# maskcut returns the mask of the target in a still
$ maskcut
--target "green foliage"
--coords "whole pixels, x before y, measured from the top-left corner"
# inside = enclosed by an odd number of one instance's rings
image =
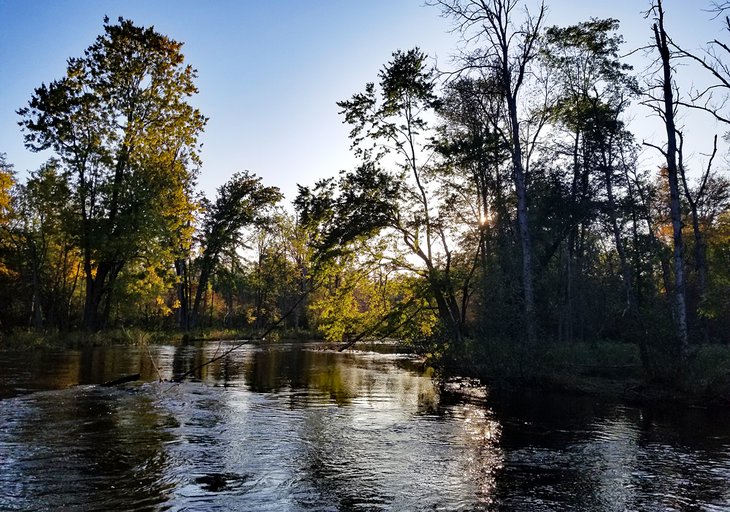
[[[273,207],[282,197],[279,188],[264,186],[261,179],[248,171],[233,174],[230,180],[218,189],[217,197],[213,203],[203,202],[203,223],[201,237],[201,256],[193,263],[198,272],[195,296],[188,318],[183,318],[182,327],[187,329],[195,325],[199,320],[203,296],[214,273],[217,269],[222,254],[226,251],[235,251],[241,244],[241,232],[246,227],[255,226],[260,228],[269,225],[271,221],[270,213]],[[185,280],[190,281],[192,276],[185,276]],[[186,267],[186,272],[193,270]],[[184,310],[188,311],[187,304]]]
[[[155,245],[163,249],[192,207],[187,195],[199,162],[197,139],[207,120],[186,101],[198,91],[194,84],[195,70],[184,62],[180,43],[154,31],[120,18],[118,24],[111,24],[105,18],[104,31],[80,58],[69,58],[66,77],[36,88],[27,107],[19,109],[27,147],[34,151],[53,149],[60,159],[72,198],[76,229],[73,234],[83,254],[86,289],[84,324],[89,329],[97,328],[105,322],[116,278],[129,261],[138,258],[142,249]]]
[[[7,292],[7,286],[11,283],[13,271],[7,265],[8,254],[10,241],[9,236],[9,225],[13,214],[12,205],[12,190],[15,183],[15,177],[12,165],[7,161],[5,153],[0,153],[0,291],[5,293],[0,293],[0,304],[5,310],[9,309],[8,300],[11,294]]]
[[[364,92],[353,95],[351,99],[339,102],[345,121],[351,128],[350,136],[355,152],[364,162],[356,171],[343,176],[335,190],[331,182],[320,192],[331,199],[327,208],[321,209],[328,227],[321,238],[325,247],[334,247],[336,256],[350,242],[365,240],[383,232],[391,243],[392,262],[399,270],[417,274],[428,286],[417,288],[420,300],[434,305],[449,337],[459,340],[464,337],[466,309],[469,301],[472,271],[458,273],[461,263],[469,269],[470,261],[451,245],[458,244],[463,233],[453,220],[459,195],[447,192],[450,183],[443,178],[447,174],[431,162],[435,152],[429,119],[439,107],[440,101],[435,93],[434,72],[427,67],[427,56],[417,49],[396,52],[379,74],[378,87],[373,83],[366,84]],[[313,194],[303,189],[300,197],[317,206],[323,203],[320,196],[316,203],[310,199]],[[420,268],[413,265],[409,258],[419,260]],[[300,209],[305,213],[317,209]]]
[[[351,245],[378,235],[384,228],[391,227],[397,222],[397,202],[400,195],[400,185],[393,177],[371,162],[366,162],[352,172],[342,173],[338,181],[328,180],[317,183],[313,189],[300,186],[298,195],[294,203],[301,222],[312,234],[311,243],[316,250],[315,259],[325,260],[343,255]]]
[[[7,223],[11,212],[11,190],[15,182],[13,167],[9,162],[7,162],[5,153],[0,153],[0,226],[4,227]]]
[[[267,221],[267,209],[283,198],[278,188],[263,186],[261,178],[247,171],[234,174],[223,186],[219,187],[215,201],[205,207],[205,217],[203,231],[206,256],[214,260],[218,257],[223,249],[236,243],[240,237],[240,232],[243,227],[250,225],[264,225]]]
[[[701,312],[704,317],[710,320],[711,324],[713,337],[722,339],[723,333],[727,333],[730,326],[730,212],[726,211],[718,217],[717,222],[712,224],[708,238],[708,263],[711,270],[709,288],[706,300],[701,306]]]

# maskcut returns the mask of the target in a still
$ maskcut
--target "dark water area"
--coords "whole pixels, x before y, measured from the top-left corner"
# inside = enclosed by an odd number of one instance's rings
[[[108,347],[77,351],[22,353],[0,352],[0,511],[99,510],[371,511],[490,510],[519,511],[730,510],[730,415],[722,411],[636,408],[587,397],[533,392],[504,393],[456,382],[441,390],[413,357],[406,354],[359,351],[340,353],[317,350],[316,345],[247,345],[205,368],[194,379],[180,384],[158,383],[158,376],[169,379],[222,352],[230,345],[213,343],[182,346],[157,346],[147,349]],[[142,383],[108,388],[96,385],[132,372],[142,374]]]

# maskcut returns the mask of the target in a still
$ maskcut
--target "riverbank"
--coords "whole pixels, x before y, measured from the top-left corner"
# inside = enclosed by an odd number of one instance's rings
[[[679,369],[661,352],[651,353],[652,367],[648,373],[642,366],[638,349],[635,344],[601,341],[590,343],[547,343],[531,350],[529,354],[513,343],[489,342],[470,347],[471,357],[460,358],[447,373],[474,377],[489,385],[508,389],[521,388],[537,388],[581,395],[588,395],[640,405],[679,405],[694,407],[730,409],[730,347],[722,345],[699,345],[692,348],[684,368]]]
[[[187,332],[176,330],[151,330],[134,327],[119,327],[95,332],[75,331],[65,332],[28,329],[18,329],[11,332],[0,334],[0,349],[27,350],[77,348],[112,345],[143,346],[149,344],[175,344],[192,342],[221,341],[252,339],[275,342],[281,339],[298,341],[318,339],[311,331],[295,330],[269,332],[262,338],[264,332],[246,331],[231,329],[199,329]]]
[[[0,333],[0,349],[7,349],[17,351],[30,351],[46,349],[61,349],[113,345],[141,346],[147,344],[151,344],[167,342],[177,343],[184,339],[180,333],[169,331],[154,331],[135,328],[125,328],[121,327],[96,332],[74,331],[64,332],[52,330],[16,329],[8,333]]]

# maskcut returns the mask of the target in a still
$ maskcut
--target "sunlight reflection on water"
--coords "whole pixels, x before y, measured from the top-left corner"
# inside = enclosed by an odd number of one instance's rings
[[[180,427],[170,432],[184,441],[168,448],[175,463],[169,467],[170,478],[180,482],[173,501],[184,504],[210,500],[255,510],[325,510],[385,508],[389,510],[470,509],[485,502],[494,483],[492,470],[483,471],[498,459],[498,427],[483,408],[466,403],[447,412],[438,411],[438,390],[430,379],[396,367],[398,357],[369,354],[298,354],[305,359],[313,357],[318,363],[305,365],[305,375],[297,374],[298,367],[281,354],[269,355],[278,359],[284,375],[264,381],[253,371],[244,371],[256,364],[259,353],[243,353],[239,356],[244,378],[224,389],[188,383],[159,391],[158,403],[180,421]],[[204,451],[193,440],[209,443]],[[211,484],[221,488],[212,498]],[[262,393],[250,393],[250,386],[259,389]]]

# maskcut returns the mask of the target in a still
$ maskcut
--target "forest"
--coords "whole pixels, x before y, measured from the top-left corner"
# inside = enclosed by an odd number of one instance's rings
[[[54,154],[42,167],[21,175],[0,152],[0,345],[115,331],[237,337],[316,337],[349,345],[365,339],[399,339],[413,344],[444,368],[513,365],[523,372],[523,361],[574,346],[627,350],[648,375],[682,372],[704,349],[717,362],[730,340],[730,184],[727,163],[730,81],[730,2],[715,4],[706,24],[726,36],[687,50],[672,40],[661,0],[646,1],[646,69],[633,69],[616,19],[590,19],[573,26],[549,26],[544,3],[526,6],[520,0],[430,0],[462,42],[456,58],[439,68],[418,48],[396,50],[374,78],[348,98],[336,98],[358,165],[315,183],[301,183],[293,203],[249,169],[237,172],[209,198],[197,189],[197,177],[205,171],[198,142],[208,120],[193,104],[197,71],[185,60],[180,42],[127,19],[104,20],[103,31],[81,56],[68,58],[66,75],[37,87],[16,114],[28,150]],[[662,140],[646,142],[631,131],[634,118],[647,116]],[[690,147],[684,143],[709,125],[718,132]]]

